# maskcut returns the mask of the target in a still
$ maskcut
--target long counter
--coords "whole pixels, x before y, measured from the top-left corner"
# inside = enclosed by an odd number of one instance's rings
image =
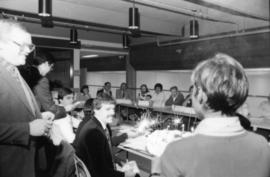
[[[170,107],[150,107],[142,106],[131,104],[126,104],[120,103],[116,105],[122,106],[138,109],[142,109],[146,110],[149,109],[156,112],[165,113],[169,114],[180,115],[189,117],[198,118],[198,115],[196,114],[183,112],[179,111],[175,111]]]
[[[164,113],[168,114],[179,115],[194,118],[198,118],[198,115],[196,114],[191,114],[179,111],[173,111],[171,107],[154,107],[140,106],[132,104],[126,104],[120,103],[116,105],[132,108],[137,109],[141,109],[145,110],[149,109],[156,112]],[[251,118],[247,118],[251,121],[251,126],[252,126],[254,131],[258,129],[259,128],[263,129],[270,130],[270,119],[266,118],[255,118],[249,117]]]

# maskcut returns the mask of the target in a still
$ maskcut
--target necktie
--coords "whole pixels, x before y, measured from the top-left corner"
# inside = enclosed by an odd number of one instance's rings
[[[110,135],[108,128],[107,128],[103,131],[105,131],[105,134],[109,145],[111,157],[112,159],[112,163],[115,170],[114,158],[112,154],[112,147]]]
[[[108,143],[110,147],[110,151],[112,147],[111,145],[111,141],[109,131],[107,127],[104,131],[105,131],[105,133]]]

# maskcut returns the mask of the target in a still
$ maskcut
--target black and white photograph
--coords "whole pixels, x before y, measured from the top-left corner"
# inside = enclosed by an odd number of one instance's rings
[[[0,0],[0,177],[270,177],[270,0]]]

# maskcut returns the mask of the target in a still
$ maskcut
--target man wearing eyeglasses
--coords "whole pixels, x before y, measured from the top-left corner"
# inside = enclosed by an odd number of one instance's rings
[[[17,70],[17,66],[24,65],[27,55],[34,50],[34,45],[32,44],[31,35],[27,32],[25,28],[15,21],[3,19],[0,19],[0,98],[0,177],[13,177],[17,176],[26,177],[35,177],[35,164],[36,138],[47,135],[52,125],[53,114],[47,112],[41,115],[38,108],[34,97],[31,91]]]

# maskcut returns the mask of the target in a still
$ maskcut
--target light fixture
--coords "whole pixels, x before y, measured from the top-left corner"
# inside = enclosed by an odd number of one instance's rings
[[[83,58],[94,58],[100,56],[96,54],[92,54],[90,55],[85,55],[81,57]]]
[[[39,8],[38,15],[43,17],[47,17],[52,16],[52,0],[39,0]]]
[[[122,36],[122,44],[124,49],[127,49],[129,46],[129,40],[128,35],[124,34]]]
[[[133,7],[130,7],[129,10],[129,27],[127,27],[131,30],[139,30],[140,26],[140,20],[139,9],[135,7],[135,0],[134,0]]]
[[[190,37],[191,39],[195,39],[199,37],[199,25],[197,20],[193,19],[191,20],[190,21]]]
[[[70,33],[70,43],[73,44],[77,44],[78,42],[78,38],[77,29],[75,28],[71,28]]]

